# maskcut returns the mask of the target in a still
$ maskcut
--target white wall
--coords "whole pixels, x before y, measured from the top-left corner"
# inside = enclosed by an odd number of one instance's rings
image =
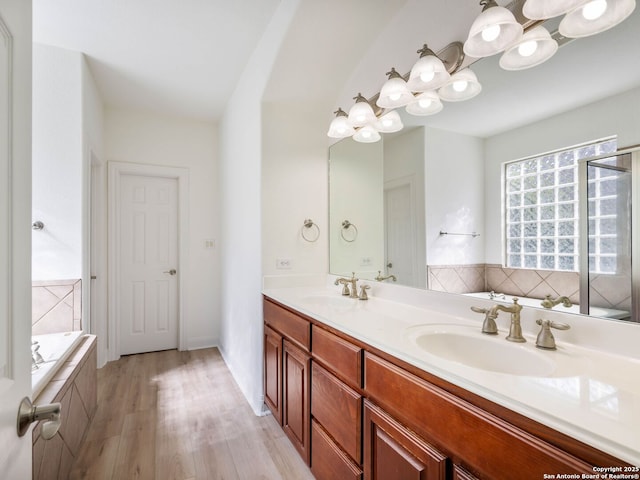
[[[316,114],[317,108],[308,104],[264,103],[262,110],[262,181],[261,185],[262,223],[262,275],[286,275],[326,273],[328,262],[327,184],[328,180],[327,151],[324,117]],[[312,219],[321,231],[316,242],[307,242],[302,237],[304,219]],[[276,259],[291,259],[291,269],[277,269]],[[317,232],[314,226],[311,231],[306,232],[307,237],[315,238]],[[290,122],[296,118],[305,118],[300,122]]]
[[[227,105],[220,127],[220,191],[223,208],[221,220],[221,266],[223,282],[221,282],[221,332],[220,341],[221,351],[232,374],[255,413],[260,414],[263,405],[262,356],[263,347],[262,288],[261,230],[262,224],[261,213],[262,95],[279,47],[300,0],[283,0],[248,62],[235,90]]]
[[[331,274],[351,277],[353,271],[359,275],[367,275],[367,279],[377,275],[377,271],[385,271],[384,228],[384,149],[382,141],[371,143],[358,143],[349,137],[331,146],[331,157],[330,210],[332,223],[324,235],[330,234]],[[356,226],[343,230],[341,223],[346,220]]]
[[[181,265],[182,274],[186,276],[188,285],[185,302],[188,307],[186,318],[187,348],[200,348],[217,345],[220,333],[219,306],[220,279],[219,234],[220,200],[218,195],[217,148],[216,124],[208,122],[163,116],[108,107],[105,112],[104,129],[105,159],[112,161],[187,168],[189,172],[190,190],[189,200],[188,265]],[[216,241],[216,249],[205,249],[205,242],[208,238]]]
[[[32,276],[34,280],[65,279],[81,278],[83,273],[82,257],[83,247],[83,169],[82,88],[82,69],[83,59],[80,53],[49,46],[34,44],[33,51],[33,212],[32,219],[43,221],[45,229],[33,232]]]
[[[484,229],[486,233],[486,248],[485,259],[487,263],[502,263],[501,196],[501,165],[505,162],[594,140],[613,135],[618,135],[618,149],[640,144],[640,87],[626,92],[582,107],[521,128],[488,138],[485,142],[485,187],[486,219]]]
[[[427,257],[427,265],[445,265],[474,264],[484,262],[484,244],[487,232],[484,226],[485,205],[484,200],[483,139],[426,127],[425,169]],[[440,230],[456,233],[481,233],[480,237],[460,236],[439,236]]]

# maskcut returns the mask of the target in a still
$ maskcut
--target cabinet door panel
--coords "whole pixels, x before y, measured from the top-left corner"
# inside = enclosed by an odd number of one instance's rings
[[[362,417],[361,396],[327,371],[314,362],[312,364],[312,381],[311,385],[312,399],[311,413],[313,417],[321,423],[324,428],[336,441],[356,462],[361,463],[361,423]]]
[[[309,465],[310,423],[310,356],[285,338],[283,345],[283,429],[305,462]]]
[[[281,406],[282,386],[282,336],[267,326],[265,324],[264,339],[264,380],[265,402],[278,422],[282,425],[282,410]]]
[[[447,470],[447,458],[429,445],[422,439],[404,427],[382,410],[369,402],[365,400],[364,457],[364,470],[365,480],[445,480]]]
[[[333,441],[330,437],[316,421],[312,419],[312,450],[311,471],[317,480],[362,480],[362,472],[359,466],[354,463]]]

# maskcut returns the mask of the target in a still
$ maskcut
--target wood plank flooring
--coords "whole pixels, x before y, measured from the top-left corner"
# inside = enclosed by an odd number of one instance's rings
[[[235,383],[218,350],[214,348],[187,352],[169,351],[127,356],[98,370],[98,409],[70,475],[70,479],[113,480],[178,480],[289,479],[296,480],[313,479],[312,475],[272,416],[256,417]]]

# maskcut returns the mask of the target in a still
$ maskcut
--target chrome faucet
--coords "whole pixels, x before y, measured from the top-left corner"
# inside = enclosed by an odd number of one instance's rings
[[[343,285],[342,292],[342,296],[348,296],[351,298],[358,298],[357,286],[357,282],[359,279],[355,277],[355,272],[352,272],[352,278],[346,278],[342,277],[335,280],[334,285]],[[351,288],[349,288],[349,284],[351,284]]]
[[[32,354],[32,371],[38,369],[40,364],[44,363],[44,359],[38,351],[40,348],[40,346],[37,341],[33,341],[32,344],[31,348]]]
[[[375,278],[375,280],[380,282],[388,279],[392,279],[393,283],[397,281],[397,277],[395,275],[391,274],[387,276],[383,276],[381,275],[381,271],[378,271],[378,275]]]
[[[544,300],[541,302],[541,306],[547,309],[551,309],[555,306],[561,303],[566,308],[571,308],[573,304],[572,303],[569,298],[565,296],[561,296],[555,299],[551,299],[551,295],[546,295]]]
[[[495,321],[498,315],[499,311],[502,311],[511,313],[511,320],[509,333],[506,339],[509,341],[521,343],[526,342],[526,341],[522,334],[522,330],[520,320],[520,311],[522,310],[522,306],[518,303],[518,299],[514,297],[512,305],[506,306],[503,304],[497,304],[488,309],[476,307],[470,307],[473,312],[485,314],[485,319],[482,328],[482,333],[491,334],[498,334],[497,326]]]

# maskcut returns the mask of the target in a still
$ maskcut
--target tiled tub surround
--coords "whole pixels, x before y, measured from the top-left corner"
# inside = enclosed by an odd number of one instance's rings
[[[62,422],[58,432],[51,440],[44,440],[40,435],[40,423],[33,430],[33,480],[66,479],[84,438],[97,406],[97,373],[96,336],[85,335],[80,343],[38,396],[34,400],[34,405],[56,402],[62,403]]]
[[[554,311],[541,313],[539,309],[524,308],[521,313],[522,325],[527,342],[520,347],[549,356],[558,366],[554,373],[546,377],[518,376],[471,368],[427,353],[409,340],[412,327],[429,324],[449,324],[474,326],[480,334],[482,317],[470,311],[471,306],[490,307],[494,302],[482,299],[373,283],[368,302],[342,298],[331,277],[328,285],[313,287],[269,288],[269,282],[265,281],[264,295],[440,378],[634,465],[640,465],[640,386],[640,358],[636,344],[640,327],[623,322],[575,316]],[[541,351],[535,348],[535,337],[539,328],[534,321],[540,317],[571,324],[573,329],[555,333],[558,351]],[[491,338],[504,343],[510,316],[501,314],[497,321],[501,335]]]
[[[66,280],[32,281],[32,335],[36,335],[81,330],[82,309],[81,298],[81,280],[77,279]]]
[[[554,297],[567,296],[575,305],[580,302],[579,283],[579,273],[570,272],[505,268],[497,264],[473,264],[471,265],[427,265],[428,285],[430,289],[443,292],[463,294],[487,291],[492,291],[512,296],[526,297],[542,299],[547,295]],[[628,288],[620,288],[621,285],[628,286],[630,280],[628,276],[604,274],[593,276],[591,280],[590,298],[592,306],[627,311],[631,311],[631,297],[627,294]]]

